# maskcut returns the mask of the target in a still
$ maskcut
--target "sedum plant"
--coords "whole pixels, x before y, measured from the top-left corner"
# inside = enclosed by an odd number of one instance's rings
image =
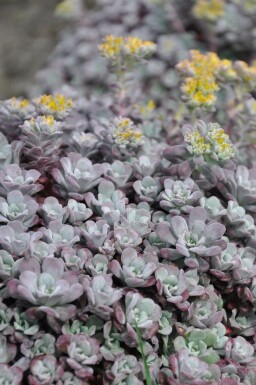
[[[255,148],[255,64],[252,60],[255,29],[254,1],[189,0],[98,0],[94,1],[66,0],[58,5],[56,13],[74,21],[49,59],[49,66],[38,75],[38,87],[34,88],[29,99],[13,98],[0,102],[0,384],[14,385],[256,385],[255,336],[256,317]]]

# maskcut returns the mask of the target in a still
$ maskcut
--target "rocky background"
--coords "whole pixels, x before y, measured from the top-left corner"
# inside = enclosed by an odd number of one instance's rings
[[[8,98],[14,96],[25,95],[28,84],[32,82],[36,71],[45,65],[48,56],[54,47],[56,43],[59,31],[65,26],[65,22],[60,20],[53,12],[59,0],[0,0],[0,99]]]

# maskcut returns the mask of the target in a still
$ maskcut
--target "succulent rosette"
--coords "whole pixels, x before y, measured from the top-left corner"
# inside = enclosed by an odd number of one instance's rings
[[[74,153],[69,153],[67,158],[66,156],[60,160],[62,171],[58,169],[53,169],[52,173],[54,178],[57,182],[56,189],[60,196],[65,196],[67,195],[78,200],[82,200],[83,195],[90,189],[97,185],[98,185],[105,170],[105,166],[102,164],[94,164],[87,158],[83,158],[80,154]]]
[[[101,355],[99,351],[99,342],[94,338],[89,337],[83,334],[78,334],[76,335],[64,335],[60,336],[57,342],[57,346],[59,350],[68,354],[67,362],[70,367],[74,370],[76,375],[80,378],[85,379],[83,378],[89,379],[93,374],[93,366],[99,363],[101,359]]]
[[[0,192],[1,196],[6,197],[9,192],[15,190],[20,190],[20,192],[26,195],[33,195],[42,190],[43,186],[37,183],[41,173],[34,169],[28,170],[21,169],[17,164],[10,164],[3,168],[3,170],[0,170]]]
[[[96,276],[90,279],[90,277],[84,277],[83,282],[84,289],[87,295],[89,305],[88,309],[103,318],[108,320],[113,312],[112,305],[116,302],[123,296],[122,289],[117,289],[113,288],[113,283],[112,279],[110,275],[102,276]]]
[[[0,197],[0,222],[7,223],[14,220],[18,220],[22,222],[25,226],[30,227],[34,226],[38,220],[36,213],[39,207],[35,200],[29,196],[24,196],[21,192],[17,190],[13,190],[7,194],[6,199]]]
[[[162,256],[173,261],[183,258],[185,265],[191,268],[198,268],[203,271],[208,270],[209,264],[205,258],[217,255],[226,248],[226,242],[221,238],[226,231],[225,226],[217,222],[212,222],[206,223],[207,213],[203,208],[197,207],[190,212],[188,220],[181,216],[175,216],[170,219],[170,223],[165,221],[157,225],[156,230],[158,236],[169,245],[173,246],[173,248],[165,248],[161,250]]]
[[[166,179],[164,182],[165,191],[161,193],[160,200],[160,206],[166,211],[173,214],[178,214],[181,212],[188,213],[194,206],[202,196],[202,192],[198,190],[198,188],[192,179],[188,178],[184,181],[175,181],[171,179]]]
[[[66,320],[69,316],[68,311],[68,306],[83,294],[83,286],[79,283],[75,274],[71,272],[64,272],[64,265],[63,261],[55,258],[45,258],[42,263],[41,269],[39,264],[36,259],[30,270],[23,271],[18,279],[12,279],[8,281],[7,288],[10,297],[25,300],[33,306],[36,306],[39,311],[44,311],[50,315],[58,315],[62,306],[67,307],[67,313],[63,312],[59,316]]]
[[[122,265],[116,260],[110,261],[110,268],[114,275],[120,279],[125,282],[128,287],[146,287],[154,285],[155,281],[153,274],[157,267],[156,259],[151,256],[139,257],[135,249],[131,248],[126,248],[122,253],[121,259]]]

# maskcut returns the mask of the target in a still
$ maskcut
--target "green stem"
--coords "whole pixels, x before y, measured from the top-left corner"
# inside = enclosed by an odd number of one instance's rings
[[[147,385],[153,385],[153,382],[152,382],[150,373],[148,364],[147,363],[143,348],[143,344],[141,334],[137,324],[136,322],[135,327],[138,339],[138,345],[140,349],[145,372],[146,382]]]

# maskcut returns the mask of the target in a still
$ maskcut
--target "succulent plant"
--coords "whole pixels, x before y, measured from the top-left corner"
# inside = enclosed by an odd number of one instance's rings
[[[21,192],[17,190],[13,190],[7,194],[6,199],[0,197],[0,222],[4,223],[8,223],[9,221],[18,220],[22,222],[25,226],[30,227],[34,226],[38,220],[36,213],[39,207],[35,200],[29,196],[24,196]]]
[[[252,278],[256,275],[254,263],[256,257],[253,249],[249,247],[245,247],[247,248],[240,248],[239,252],[240,256],[239,266],[235,269],[233,271],[233,277],[236,282],[246,282],[250,283]]]
[[[110,307],[122,297],[122,289],[115,289],[112,287],[113,283],[110,275],[106,275],[104,276],[95,276],[91,279],[84,277],[83,281],[83,285],[88,299],[90,312],[91,311],[98,315],[102,318],[108,320],[113,311],[114,310]]]
[[[81,321],[83,320],[76,319],[71,323],[70,321],[66,321],[63,326],[62,329],[62,333],[65,334],[82,334],[82,333],[86,334],[90,337],[96,334],[96,331],[101,330],[103,326],[103,322],[99,317],[92,315],[91,314],[86,321]]]
[[[22,381],[23,375],[23,371],[17,366],[13,366],[9,367],[9,366],[4,364],[0,364],[0,368],[2,380],[7,385],[20,385]]]
[[[138,376],[142,369],[141,365],[138,361],[135,356],[129,355],[120,355],[120,356],[116,358],[114,363],[110,370],[106,372],[107,383],[112,381],[112,384],[115,385],[122,383],[125,383],[124,380],[126,380],[126,383],[128,385],[130,381],[134,378],[133,376],[139,377]]]
[[[101,355],[99,351],[99,342],[94,338],[89,337],[84,334],[77,334],[75,335],[63,335],[59,337],[57,343],[57,347],[59,350],[68,354],[67,362],[69,366],[73,369],[76,375],[80,378],[85,379],[89,379],[93,374],[93,369],[92,365],[98,364],[101,359]]]
[[[136,251],[133,248],[129,247],[122,251],[121,259],[122,265],[116,260],[110,261],[110,268],[114,275],[120,279],[125,282],[128,287],[146,287],[154,285],[155,281],[154,277],[152,275],[157,267],[156,263],[156,259],[150,256],[146,256],[143,258],[138,256]]]
[[[240,266],[241,262],[241,258],[239,252],[235,243],[233,242],[229,242],[229,238],[224,238],[227,243],[227,248],[224,250],[218,255],[211,258],[211,274],[212,274],[221,280],[225,281],[229,281],[231,279],[232,275],[232,271]]]
[[[47,243],[55,245],[57,249],[60,249],[67,246],[72,246],[80,240],[79,236],[75,234],[74,228],[70,225],[63,224],[59,221],[51,221],[47,229],[42,227],[41,231],[43,235],[43,239],[47,241]]]
[[[101,346],[100,351],[104,359],[108,361],[115,361],[115,358],[120,355],[124,353],[124,349],[121,346],[122,337],[121,336],[118,332],[113,326],[111,321],[108,321],[104,326],[104,344]]]
[[[59,202],[57,198],[53,197],[47,197],[44,201],[40,208],[40,212],[46,223],[48,224],[52,221],[58,221],[62,222],[65,212],[62,205]]]
[[[6,166],[10,164],[18,164],[19,160],[20,151],[23,145],[19,142],[14,142],[10,145],[6,137],[1,133],[0,134],[0,169],[2,169]]]
[[[113,226],[113,224],[119,220],[120,215],[124,213],[126,204],[127,204],[127,199],[123,193],[119,190],[115,190],[114,184],[111,181],[103,180],[98,187],[98,195],[97,200],[94,195],[90,192],[85,195],[85,199],[87,204],[96,214],[101,215],[103,219],[105,219],[109,224]]]
[[[244,339],[244,337],[239,336],[233,339],[229,339],[225,347],[225,350],[227,359],[230,359],[241,364],[250,364],[254,362],[255,362],[255,357],[253,357],[254,353],[254,349],[252,345]]]
[[[0,331],[2,332],[7,330],[10,329],[10,322],[13,317],[13,312],[10,308],[9,310],[6,305],[2,303],[0,303]]]
[[[153,178],[149,176],[145,176],[141,181],[137,180],[133,185],[134,189],[138,195],[138,197],[141,201],[152,202],[156,198],[158,194],[160,189],[159,182]]]
[[[33,195],[42,190],[43,186],[37,183],[38,180],[41,174],[36,170],[32,169],[27,171],[22,169],[16,164],[11,164],[6,166],[3,170],[0,170],[0,192],[1,196],[6,197],[9,191],[18,190],[25,195]]]
[[[136,231],[129,227],[124,227],[116,226],[114,230],[115,245],[116,249],[120,252],[124,249],[130,247],[135,247],[141,244],[142,243],[142,239],[138,233]]]
[[[174,261],[185,257],[184,261],[185,265],[191,268],[199,268],[199,270],[208,270],[209,266],[208,262],[203,258],[217,255],[226,248],[226,242],[221,238],[225,231],[225,226],[216,222],[205,223],[207,216],[207,212],[202,208],[198,207],[193,209],[190,213],[188,221],[182,216],[175,216],[171,218],[170,222],[163,222],[157,225],[156,229],[158,237],[176,248],[162,249],[162,256],[171,260]]]
[[[17,348],[15,344],[9,344],[6,338],[4,335],[0,336],[0,351],[1,353],[0,364],[7,364],[12,361],[13,361],[15,357],[17,352]]]
[[[14,314],[14,320],[13,325],[15,330],[15,334],[23,334],[26,336],[32,336],[36,334],[39,331],[40,327],[38,323],[36,322],[31,322],[28,317],[27,318],[26,312],[21,312],[17,309],[15,309]]]
[[[222,205],[220,201],[217,197],[213,196],[212,196],[208,198],[202,197],[200,200],[200,204],[207,212],[209,216],[209,219],[217,220],[226,215],[227,211]]]
[[[60,161],[62,169],[62,173],[59,169],[53,169],[52,174],[57,183],[56,188],[57,192],[62,196],[68,196],[75,199],[82,200],[84,194],[89,190],[95,186],[98,185],[105,170],[105,166],[102,164],[93,164],[89,159],[85,158],[78,154],[74,153],[69,153],[67,157],[63,158],[62,157]]]
[[[26,232],[27,228],[23,223],[17,220],[14,220],[5,225],[1,227],[0,242],[3,249],[14,255],[21,255],[28,249],[31,238],[30,234]]]
[[[86,240],[89,247],[96,248],[96,249],[102,246],[104,243],[108,235],[109,230],[109,226],[107,222],[104,220],[99,220],[96,222],[90,220],[85,223],[85,225],[80,227],[81,233]]]
[[[27,357],[34,357],[43,355],[47,354],[54,355],[55,351],[55,338],[50,334],[46,333],[40,338],[39,338],[35,341],[27,341],[23,342],[21,346],[21,350],[24,356]]]
[[[64,374],[60,377],[62,378],[58,380],[57,385],[84,385],[87,384],[83,381],[85,380],[80,379],[76,376],[70,372],[64,372]]]
[[[210,328],[208,327],[213,327],[220,322],[221,322],[225,314],[224,310],[220,307],[219,300],[216,295],[213,291],[213,288],[209,288],[208,293],[201,299],[197,299],[192,303],[190,305],[187,312],[187,318],[190,324],[201,329]]]
[[[254,220],[252,216],[250,214],[246,214],[246,213],[245,209],[236,202],[234,201],[229,201],[228,204],[226,218],[226,222],[229,224],[230,228],[229,230],[230,236],[238,238],[241,237],[248,237],[255,234],[255,229]]]
[[[176,266],[168,265],[157,268],[155,273],[156,281],[156,286],[160,295],[164,295],[169,303],[173,303],[177,306],[182,310],[186,310],[189,306],[189,302],[187,301],[189,294],[186,284],[185,274],[183,270],[179,270]]]
[[[66,267],[70,270],[78,272],[80,269],[84,269],[86,264],[92,259],[90,250],[81,248],[75,249],[71,247],[65,247],[62,249],[61,256],[62,258],[65,263]]]
[[[11,275],[12,269],[14,262],[12,255],[5,250],[0,250],[0,277],[1,281],[4,281],[8,279]]]
[[[32,240],[31,241],[29,245],[28,254],[29,255],[32,257],[36,258],[40,261],[42,261],[43,258],[48,257],[53,257],[57,249],[55,245],[53,244],[49,244],[43,241],[39,238],[39,240],[37,236],[37,238]]]
[[[139,293],[133,292],[128,292],[125,297],[126,313],[126,320],[127,324],[134,328],[139,328],[143,333],[143,338],[147,339],[152,337],[156,333],[158,329],[158,323],[161,317],[161,308],[152,300],[148,298],[143,298]]]
[[[201,385],[205,385],[208,383],[218,380],[220,376],[220,372],[217,365],[209,365],[205,362],[192,354],[191,355],[187,349],[183,349],[175,355],[171,355],[170,360],[170,365],[173,373],[173,377],[181,384]]]
[[[22,133],[21,138],[24,144],[22,151],[31,167],[41,170],[45,173],[55,166],[58,165],[60,149],[62,142],[61,138],[62,134],[61,126],[60,122],[55,121],[53,115],[48,115],[46,116],[39,116],[26,121],[20,126]]]
[[[0,385],[256,385],[255,344],[256,265],[255,190],[256,65],[253,60],[255,48],[256,0],[177,0],[65,0],[58,3],[56,14],[72,21],[62,33],[58,44],[48,61],[48,67],[40,72],[32,89],[26,91],[31,99],[13,98],[0,103]],[[147,64],[149,54],[154,55]]]
[[[57,362],[56,358],[52,355],[43,355],[38,357],[37,357],[32,360],[30,365],[31,375],[29,375],[28,380],[30,385],[46,385],[51,384],[54,380],[56,375],[55,372],[57,366]]]
[[[31,305],[47,308],[69,304],[81,296],[83,292],[83,287],[78,281],[76,275],[71,272],[64,272],[64,264],[62,260],[54,258],[45,258],[42,263],[42,268],[41,272],[39,263],[35,263],[33,270],[27,270],[22,273],[18,279],[11,279],[7,284],[9,295],[13,298],[19,298],[28,301]]]
[[[151,220],[151,215],[149,207],[147,203],[143,204],[144,202],[135,207],[127,207],[124,214],[121,218],[120,220],[121,222],[121,226],[125,226],[123,227],[129,226],[135,230],[139,235],[144,236],[151,232],[152,227]]]
[[[255,168],[249,170],[246,166],[239,165],[235,172],[231,172],[227,173],[226,177],[223,182],[220,183],[221,192],[227,199],[236,200],[240,206],[244,207],[247,211],[251,213],[255,213],[255,201],[256,197],[255,193],[256,179]]]
[[[192,209],[197,203],[202,196],[202,192],[198,188],[192,179],[188,178],[184,182],[180,181],[175,181],[171,179],[166,179],[164,182],[165,191],[160,194],[160,206],[166,211],[173,214],[177,215],[182,212],[183,213],[189,213]]]
[[[220,323],[215,327],[211,329],[204,329],[188,328],[184,336],[179,336],[175,338],[174,343],[175,351],[178,352],[184,349],[188,350],[189,354],[193,354],[197,357],[201,359],[205,362],[209,364],[214,364],[218,362],[220,358],[219,353],[221,348],[223,352],[223,348],[228,340],[228,337],[225,337],[226,330],[224,325]]]
[[[122,162],[116,159],[113,163],[107,166],[104,175],[106,177],[114,183],[119,188],[124,187],[129,179],[132,173],[132,169],[131,165],[127,162]]]
[[[241,313],[242,314],[237,314],[237,309],[233,309],[232,311],[232,315],[229,320],[230,325],[231,327],[237,334],[245,336],[250,336],[254,335],[254,329],[253,331],[254,323],[254,315],[255,314],[251,313],[245,315]]]
[[[68,221],[73,225],[80,225],[93,215],[93,213],[91,209],[87,208],[85,204],[77,202],[77,201],[73,199],[69,199],[68,203],[66,207],[66,214],[68,217]]]

